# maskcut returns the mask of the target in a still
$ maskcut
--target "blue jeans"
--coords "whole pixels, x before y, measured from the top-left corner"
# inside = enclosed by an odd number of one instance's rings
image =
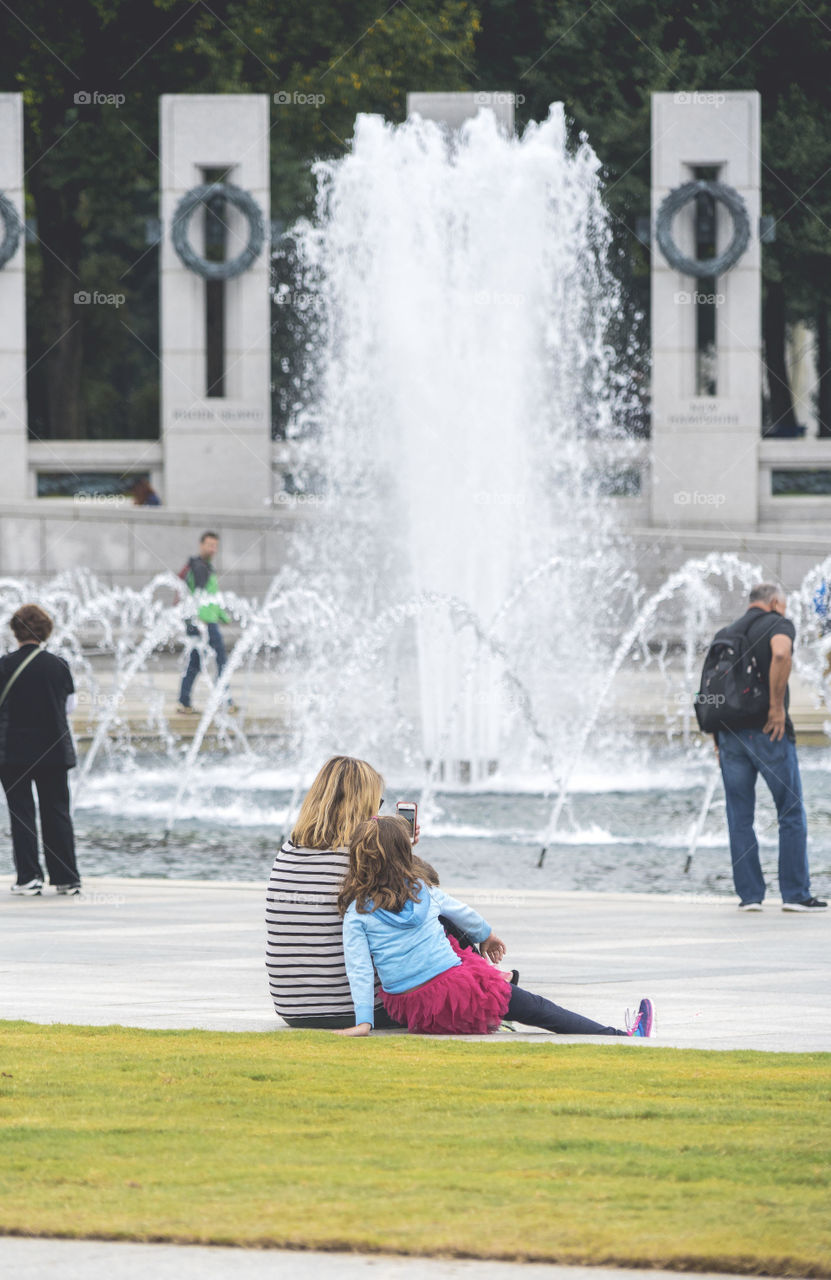
[[[201,668],[201,661],[199,649],[194,646],[191,650],[188,665],[181,684],[179,702],[184,706],[190,706],[192,689],[195,679]],[[226,653],[219,623],[207,623],[208,641],[216,656],[217,670],[217,678],[220,677],[226,663]],[[188,635],[198,634],[196,627],[189,624]]]
[[[741,903],[763,902],[766,888],[760,864],[758,844],[754,829],[755,791],[757,777],[760,773],[772,795],[777,810],[779,831],[779,886],[783,902],[804,901],[811,896],[807,852],[807,824],[796,747],[786,736],[774,743],[762,729],[741,729],[728,731],[721,730],[718,735],[719,759],[724,786],[734,884]]]

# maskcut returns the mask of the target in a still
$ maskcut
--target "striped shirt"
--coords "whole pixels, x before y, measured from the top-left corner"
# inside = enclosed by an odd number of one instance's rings
[[[337,895],[349,861],[347,849],[319,850],[296,847],[287,841],[276,856],[267,890],[266,915],[267,941],[266,962],[272,999],[277,1014],[284,1019],[334,1017],[354,1020],[354,1007],[346,972],[343,945],[343,922],[337,908]]]

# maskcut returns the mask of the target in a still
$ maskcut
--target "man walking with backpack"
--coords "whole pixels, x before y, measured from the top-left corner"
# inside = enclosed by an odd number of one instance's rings
[[[713,733],[724,785],[734,883],[743,911],[761,911],[766,888],[760,864],[758,844],[754,829],[755,791],[757,776],[761,774],[776,804],[779,830],[779,883],[784,911],[812,913],[827,909],[827,904],[811,895],[807,851],[807,827],[793,725],[788,714],[789,699],[788,680],[791,669],[795,627],[785,616],[787,598],[778,584],[762,583],[753,588],[745,615],[716,634],[705,662],[696,708],[702,729]]]

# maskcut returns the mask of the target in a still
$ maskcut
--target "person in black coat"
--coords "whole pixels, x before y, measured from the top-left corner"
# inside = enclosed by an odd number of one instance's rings
[[[43,851],[50,882],[60,894],[77,895],[80,891],[69,799],[68,772],[77,762],[67,719],[68,699],[74,699],[74,684],[67,662],[41,648],[52,631],[52,619],[36,604],[21,605],[9,622],[19,646],[0,659],[0,778],[9,808],[16,879],[11,891],[22,896],[39,896],[45,882],[39,859],[33,785],[37,789]]]

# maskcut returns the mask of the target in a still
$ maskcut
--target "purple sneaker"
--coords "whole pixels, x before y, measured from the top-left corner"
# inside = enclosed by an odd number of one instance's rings
[[[631,1037],[648,1037],[652,1035],[654,1012],[651,1000],[645,998],[640,1001],[638,1010],[630,1026],[630,1016],[627,1011],[627,1034]]]

